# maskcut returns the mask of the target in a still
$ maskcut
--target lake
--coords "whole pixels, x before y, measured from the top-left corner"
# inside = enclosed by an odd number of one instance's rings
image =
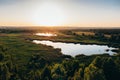
[[[33,42],[37,44],[41,44],[54,47],[55,48],[60,48],[62,53],[64,54],[73,56],[73,57],[80,54],[90,55],[95,54],[100,54],[109,53],[111,55],[115,54],[115,52],[110,51],[117,48],[109,47],[106,45],[93,45],[89,44],[91,45],[86,44],[82,44],[76,43],[78,44],[70,43],[59,42],[55,42],[44,40],[33,40]]]

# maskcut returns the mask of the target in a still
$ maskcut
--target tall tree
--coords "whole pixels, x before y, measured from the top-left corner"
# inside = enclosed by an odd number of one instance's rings
[[[84,73],[84,80],[106,80],[105,77],[103,70],[98,68],[92,64],[90,64],[89,67],[86,67]]]

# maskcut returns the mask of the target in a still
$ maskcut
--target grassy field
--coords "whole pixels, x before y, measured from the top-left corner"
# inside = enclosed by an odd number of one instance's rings
[[[35,35],[29,34],[25,37],[23,38],[30,39],[35,40],[33,39],[42,40],[49,40],[57,42],[61,42],[72,43],[70,42],[74,43],[78,43],[89,44],[107,44],[109,43],[105,42],[95,39],[91,39],[91,37],[93,37],[95,33],[91,32],[79,32],[81,31],[77,32],[79,31],[75,32],[73,30],[73,32],[69,34],[59,31],[58,32],[54,32],[56,35],[57,33],[57,36],[49,37],[43,37]],[[82,35],[83,33],[84,35],[85,36]],[[52,33],[51,31],[50,33]]]
[[[38,54],[42,56],[40,57],[43,57],[48,60],[51,61],[59,61],[61,60],[62,52],[61,54],[60,49],[54,49],[53,47],[39,44],[40,45],[35,44],[30,41],[24,40],[26,39],[22,37],[25,36],[23,37],[27,37],[26,35],[19,33],[16,34],[14,33],[10,34],[0,34],[0,44],[1,46],[5,46],[7,48],[6,53],[10,54],[11,55],[12,55],[14,60],[12,60],[16,62],[14,63],[20,63],[21,65],[26,64],[32,55],[36,55]]]
[[[14,61],[18,62],[22,64],[26,63],[32,55],[37,54],[38,54],[44,57],[49,60],[54,60],[56,61],[61,59],[62,54],[60,50],[61,49],[54,49],[53,47],[40,44],[39,45],[32,43],[32,40],[49,40],[57,42],[60,41],[58,42],[62,42],[71,43],[69,42],[75,43],[92,44],[110,44],[106,41],[104,41],[97,39],[100,37],[95,37],[95,32],[91,31],[86,31],[76,30],[72,29],[74,30],[54,30],[52,29],[48,30],[44,29],[46,30],[38,30],[28,31],[24,30],[24,31],[19,30],[15,30],[14,32],[14,29],[11,33],[11,29],[9,32],[9,30],[5,32],[5,31],[0,33],[0,45],[3,45],[7,47],[8,48],[8,52],[12,55],[15,56]],[[48,32],[56,34],[58,36],[44,37],[43,35],[43,37],[35,35],[34,34],[38,32]],[[104,35],[106,38],[110,38],[112,36],[108,34],[104,34]]]
[[[94,36],[96,34],[94,32],[90,32],[89,30],[89,32],[81,31],[77,31],[73,33],[76,33],[78,35],[89,35]]]

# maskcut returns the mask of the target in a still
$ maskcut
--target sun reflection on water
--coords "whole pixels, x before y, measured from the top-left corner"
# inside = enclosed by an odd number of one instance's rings
[[[34,35],[41,36],[49,36],[47,37],[54,36],[58,36],[56,34],[50,33],[37,33]]]

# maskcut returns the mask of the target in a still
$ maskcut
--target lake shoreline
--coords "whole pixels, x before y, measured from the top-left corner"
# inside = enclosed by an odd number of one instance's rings
[[[109,47],[109,43],[101,43],[89,42],[77,41],[66,41],[58,40],[46,39],[26,39],[30,41],[37,40],[48,40],[54,42],[60,42],[69,43],[80,44],[93,45],[108,45]],[[110,47],[112,47],[111,45]]]

